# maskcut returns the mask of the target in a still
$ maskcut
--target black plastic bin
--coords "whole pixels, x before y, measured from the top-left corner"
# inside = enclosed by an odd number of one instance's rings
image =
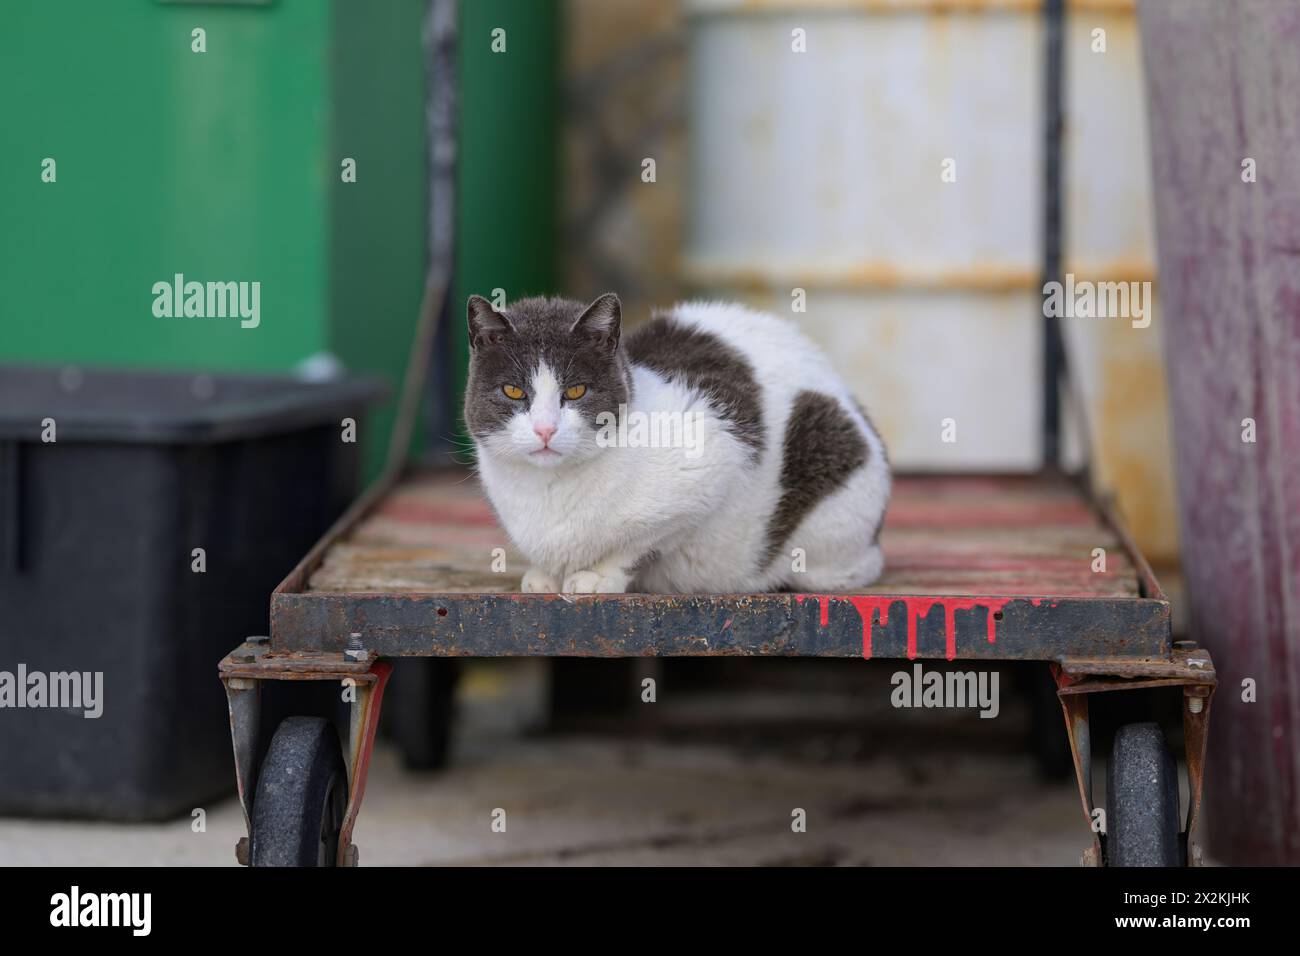
[[[247,635],[267,633],[270,592],[357,494],[364,408],[384,394],[381,383],[352,379],[318,385],[288,378],[0,367],[0,813],[79,816],[121,820],[161,819],[185,813],[233,788],[232,760],[225,700],[215,662]],[[357,442],[345,441],[344,419],[355,420]],[[87,699],[101,679],[100,705]],[[81,689],[71,674],[90,675]]]

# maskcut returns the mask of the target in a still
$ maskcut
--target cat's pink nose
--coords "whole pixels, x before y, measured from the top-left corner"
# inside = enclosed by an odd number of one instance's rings
[[[543,446],[547,446],[557,430],[557,427],[553,425],[535,425],[533,427],[534,433],[541,439]]]

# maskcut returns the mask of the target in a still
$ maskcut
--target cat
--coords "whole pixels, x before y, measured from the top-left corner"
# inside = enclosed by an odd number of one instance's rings
[[[533,566],[522,577],[521,590],[532,593],[748,593],[778,590],[817,592],[858,589],[876,580],[884,569],[879,537],[892,482],[884,442],[823,353],[790,322],[736,304],[687,302],[657,314],[623,338],[620,299],[607,293],[588,304],[557,298],[522,298],[498,311],[480,295],[467,300],[470,360],[464,411],[483,487],[507,534]]]

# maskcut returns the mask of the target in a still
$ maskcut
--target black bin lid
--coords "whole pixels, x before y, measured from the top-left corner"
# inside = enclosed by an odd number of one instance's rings
[[[376,378],[347,377],[325,382],[313,382],[289,376],[244,375],[219,373],[140,371],[73,366],[44,367],[0,365],[0,440],[40,441],[43,419],[55,420],[58,440],[180,444],[201,443],[246,439],[339,421],[386,396],[388,388]]]

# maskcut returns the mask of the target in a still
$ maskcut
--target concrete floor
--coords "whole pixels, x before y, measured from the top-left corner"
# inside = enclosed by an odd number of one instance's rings
[[[1024,702],[1004,689],[1000,717],[983,721],[970,711],[897,711],[889,705],[889,675],[898,667],[889,663],[776,661],[744,688],[675,694],[664,681],[658,701],[622,718],[579,726],[569,732],[540,732],[546,697],[545,665],[535,660],[478,664],[462,680],[454,765],[443,774],[409,774],[388,743],[378,749],[355,837],[363,865],[985,865],[1076,865],[1088,838],[1073,781],[1044,785],[1022,746],[1028,718]],[[206,808],[206,831],[194,833],[188,817],[161,826],[0,820],[0,864],[234,865],[233,845],[243,831],[238,805],[231,799]],[[791,832],[792,811],[806,810],[807,831]],[[492,830],[493,812],[505,810],[506,832]]]

